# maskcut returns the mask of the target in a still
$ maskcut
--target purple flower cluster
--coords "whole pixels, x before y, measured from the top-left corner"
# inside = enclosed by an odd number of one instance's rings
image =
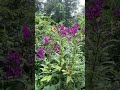
[[[42,59],[42,61],[45,57],[45,52],[47,54],[48,51],[46,50],[41,46],[39,47],[38,47],[37,51],[36,56],[38,59]],[[59,53],[60,51],[60,46],[56,44],[55,43],[53,49],[54,47],[54,52]],[[43,39],[44,42],[47,43],[51,40],[52,40],[52,38],[48,36],[45,36]]]
[[[31,32],[28,26],[26,25],[25,24],[22,28],[22,31],[24,39],[27,40],[32,36]]]
[[[66,36],[67,33],[65,29],[64,25],[60,25],[59,27],[58,25],[58,34],[62,36]]]
[[[71,37],[76,34],[79,29],[79,24],[77,23],[72,27],[66,27],[63,25],[58,26],[57,29],[59,35],[62,36],[66,37],[68,39],[66,40],[71,40]],[[39,47],[38,47],[37,51],[36,56],[38,59],[42,59],[42,61],[45,57],[45,54],[47,54],[47,52],[50,52],[41,46]],[[60,51],[60,46],[58,44],[54,44],[53,47],[53,49],[50,49],[56,53],[59,53]],[[51,39],[52,41],[52,37],[46,36],[43,38],[43,42],[46,44],[48,44]]]
[[[48,43],[51,39],[52,41],[52,38],[48,36],[45,36],[43,39],[44,43]]]
[[[15,77],[16,76],[18,77],[22,75],[22,69],[19,67],[14,67],[11,69]]]
[[[9,50],[11,51],[8,51],[7,59],[12,63],[14,63],[18,65],[22,62],[21,61],[20,56],[18,52],[14,50]]]
[[[60,36],[64,36],[68,39],[66,40],[70,40],[73,34],[74,36],[77,32],[79,28],[79,24],[77,23],[72,27],[66,27],[62,25],[61,25],[56,29],[58,29],[58,33]]]
[[[43,47],[41,46],[39,47],[38,47],[37,51],[36,56],[38,59],[42,59],[43,60],[45,56],[45,51]],[[49,41],[53,39],[52,38],[48,36],[46,36],[43,38],[43,42],[48,44]]]
[[[89,19],[93,19],[99,17],[100,17],[100,16],[102,13],[103,0],[93,0],[90,5],[86,10],[86,19],[91,20]]]
[[[120,17],[120,8],[117,8],[113,10],[113,13],[118,17]]]
[[[60,51],[60,46],[56,44],[54,44],[54,51],[57,53],[61,52]]]
[[[38,47],[37,51],[38,51],[36,55],[38,57],[36,58],[43,59],[44,59],[44,53],[45,55],[43,47]]]
[[[9,50],[8,53],[7,58],[7,62],[4,63],[3,72],[4,70],[4,76],[5,78],[14,77],[20,77],[22,74],[22,70],[20,66],[21,61],[19,53],[15,50]]]
[[[4,73],[4,77],[6,78],[12,76],[13,74],[12,75],[12,70],[9,68],[11,68],[9,63],[4,63],[3,69]]]
[[[5,78],[12,77],[16,77],[17,78],[21,76],[22,74],[22,69],[19,67],[11,67],[7,65],[6,64],[3,68],[4,72],[4,76]]]
[[[36,55],[37,58],[43,60],[45,57],[45,52],[47,55],[47,50],[46,50],[41,46],[39,47],[38,47]],[[60,51],[60,46],[56,44],[54,44],[53,50],[55,51],[53,52],[59,53]]]
[[[66,29],[68,30],[68,34],[73,35],[75,35],[77,32],[79,28],[79,24],[77,23],[70,29],[71,28]]]
[[[11,67],[10,65],[6,65],[6,62],[3,68],[4,72],[4,76],[5,78],[12,77],[17,77],[17,78],[21,76],[22,74],[22,69],[19,67]]]

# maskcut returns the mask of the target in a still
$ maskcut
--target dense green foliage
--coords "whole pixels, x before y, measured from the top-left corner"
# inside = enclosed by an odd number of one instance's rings
[[[117,78],[120,76],[119,71],[120,73],[120,69],[119,64],[120,66],[119,59],[120,52],[118,55],[119,49],[120,47],[118,46],[120,42],[119,40],[120,34],[119,29],[120,31],[119,22],[120,15],[117,11],[118,17],[115,12],[114,14],[114,9],[119,8],[120,3],[119,0],[100,0],[104,2],[101,4],[99,3],[102,3],[98,0],[94,5],[93,7],[91,4],[91,2],[87,2],[85,7],[89,7],[91,5],[94,9],[95,7],[95,5],[99,4],[102,5],[102,7],[98,5],[98,7],[96,10],[96,12],[102,12],[98,14],[96,14],[93,10],[93,13],[91,8],[90,11],[91,12],[92,12],[91,16],[89,15],[87,16],[92,17],[94,17],[88,20],[86,18],[86,26],[85,26],[87,31],[86,33],[85,40],[86,50],[85,48],[86,56],[86,64],[85,62],[86,70],[86,89],[91,90],[120,90],[117,88],[120,88],[120,78]],[[93,16],[95,15],[96,17]],[[87,12],[87,8],[86,9]],[[99,11],[98,9],[99,7]]]
[[[33,78],[34,74],[33,72],[33,75],[29,73],[32,73],[33,66],[29,64],[29,60],[28,57],[30,56],[30,52],[29,54],[26,52],[33,51],[34,49],[34,39],[32,36],[29,42],[24,41],[22,30],[23,25],[26,24],[30,27],[30,31],[34,32],[33,31],[34,27],[34,14],[35,4],[34,6],[35,1],[33,0],[0,0],[0,90],[21,90],[28,89],[30,90],[34,88]],[[11,50],[16,51],[18,56],[16,60],[14,59],[9,60],[8,59],[8,55]],[[17,59],[18,57],[18,63],[20,58],[21,61],[22,62],[18,65],[14,63],[13,64],[14,60],[17,61]],[[11,69],[13,69],[14,71],[15,69],[14,75],[10,75],[10,73],[12,73]],[[7,66],[6,62],[9,63],[11,63],[8,69]],[[12,58],[13,54],[13,53],[9,55],[9,57],[11,56]],[[22,73],[18,71],[19,69],[22,70]],[[20,55],[20,57],[19,58],[18,52]],[[14,78],[17,76],[19,76],[20,77]],[[31,46],[29,50],[29,45]],[[16,67],[18,69],[15,70]],[[22,74],[20,76],[18,74]],[[3,69],[5,68],[6,70]],[[7,73],[8,75],[5,74]]]
[[[120,10],[120,0],[105,0],[102,7],[96,4],[103,0],[86,0],[87,1],[97,1],[90,10],[91,13],[88,15],[94,16],[91,21],[86,19],[86,25],[85,22],[85,17],[79,13],[72,17],[73,12],[75,12],[77,4],[77,0],[48,0],[45,2],[37,2],[40,0],[36,0],[36,8],[34,6],[34,0],[0,0],[0,90],[6,89],[17,90],[32,90],[34,87],[34,73],[35,75],[35,89],[38,90],[80,90],[84,87],[89,90],[118,90],[120,87],[120,30],[120,11],[117,12],[117,16],[113,11],[117,8]],[[72,36],[71,40],[68,40],[64,37],[59,35],[56,29],[58,25],[64,25],[65,28],[74,26],[75,21],[81,26],[76,34]],[[27,42],[24,37],[23,27],[26,23],[28,27],[27,31],[33,33]],[[37,57],[38,48],[42,46],[46,50],[45,55],[42,59],[38,58]],[[6,79],[5,76],[6,71],[2,68],[6,66],[7,62],[13,63],[11,64],[9,69],[7,67],[8,74],[10,74],[13,72],[17,75],[8,75]],[[9,52],[11,49],[16,51],[20,54],[17,58],[7,59],[11,57],[14,57],[14,53],[9,55]],[[44,43],[44,37],[51,36],[52,38],[49,43]],[[61,52],[53,52],[54,44],[58,45],[57,50]],[[19,58],[22,62],[18,65],[12,62],[19,60]],[[16,72],[18,70],[22,68],[22,74],[17,79],[15,76],[19,76],[20,71]],[[34,23],[35,24],[35,49],[34,47]],[[34,64],[33,60],[35,54],[35,74],[34,71]],[[86,7],[90,4],[92,3],[86,2]],[[14,70],[16,66],[18,66],[18,69]],[[97,8],[100,10],[95,10],[97,5]],[[11,67],[14,71],[10,71]],[[36,14],[34,18],[34,16],[36,10]],[[85,27],[87,31],[85,33]],[[33,22],[35,18],[35,23]],[[34,54],[34,49],[36,50]],[[101,10],[101,13],[98,12]]]
[[[36,58],[35,65],[36,65],[35,70],[36,89],[37,90],[75,90],[79,90],[85,86],[85,66],[84,47],[84,35],[83,31],[84,25],[84,17],[78,17],[78,19],[77,19],[80,25],[80,29],[78,31],[77,35],[74,37],[73,37],[71,41],[66,40],[66,38],[59,36],[52,23],[55,23],[57,27],[58,24],[53,21],[50,17],[39,14],[40,15],[36,15],[35,22],[36,20],[36,49],[41,46],[46,47],[49,52],[52,48],[52,45],[56,42],[59,46],[60,44],[61,52],[62,53],[54,53],[50,52],[46,54],[45,58],[42,60],[41,60],[38,58]],[[43,38],[46,36],[50,36],[54,39],[52,41],[46,44],[43,42]]]
[[[43,1],[35,3],[39,6],[38,9],[39,9],[35,16],[35,34],[36,38],[35,43],[36,56],[37,56],[38,50],[38,48],[42,47],[45,51],[45,57],[43,53],[42,59],[36,57],[35,60],[35,84],[36,90],[79,90],[85,86],[85,65],[84,46],[85,42],[84,41],[85,37],[84,32],[85,19],[84,15],[77,15],[73,17],[72,15],[75,11],[77,9],[76,5],[77,7],[78,0],[48,0],[45,2],[41,2]],[[64,25],[65,28],[73,26],[76,21],[80,26],[80,27],[76,35],[72,37],[70,41],[65,38],[64,36],[60,36],[58,33],[58,31],[57,27],[60,25]],[[54,44],[57,44],[60,48],[57,50],[61,49],[59,53],[55,53],[53,50],[54,48]],[[45,43],[43,38],[47,36],[52,37],[52,39],[49,43]],[[47,50],[48,53],[46,53]]]

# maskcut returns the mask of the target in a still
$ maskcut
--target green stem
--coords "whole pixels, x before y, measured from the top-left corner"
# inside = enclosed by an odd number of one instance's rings
[[[75,59],[74,61],[76,52],[77,47],[77,43],[76,45],[75,40],[73,40],[73,44],[75,45],[73,49],[73,53],[72,60],[72,66],[74,66],[75,62],[74,63]]]
[[[60,62],[59,64],[61,65],[62,60],[63,56],[63,46],[62,39],[60,39],[60,42],[61,54],[59,58]],[[59,79],[59,90],[61,90],[61,85],[62,87],[61,83],[62,85],[61,81],[62,83],[61,76],[60,74]]]

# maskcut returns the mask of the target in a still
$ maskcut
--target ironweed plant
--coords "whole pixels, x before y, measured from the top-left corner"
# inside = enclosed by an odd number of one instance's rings
[[[70,27],[66,27],[62,24],[59,24],[51,25],[53,22],[50,17],[42,16],[43,15],[39,15],[37,16],[36,17],[36,51],[35,70],[36,90],[79,90],[85,86],[85,66],[84,47],[84,31],[83,33],[84,25],[84,18],[81,19],[78,24],[77,22]]]
[[[106,1],[100,0],[93,0],[86,4],[87,6],[88,4],[88,8],[86,8],[86,29],[85,44],[86,50],[85,48],[86,58],[86,62],[85,64],[86,68],[85,72],[86,76],[86,89],[91,90],[109,90],[109,89],[113,90],[117,90],[119,86],[120,85],[118,80],[116,79],[116,75],[118,75],[119,76],[114,67],[116,67],[116,59],[112,57],[119,57],[117,56],[116,56],[116,52],[114,52],[119,50],[116,50],[116,44],[118,44],[118,38],[116,38],[116,32],[118,32],[118,30],[119,26],[114,24],[119,22],[116,22],[115,17],[119,17],[119,9],[113,9],[115,2],[115,1],[113,2],[105,0]],[[91,10],[89,10],[93,8],[95,9]],[[115,77],[114,75],[115,73]]]

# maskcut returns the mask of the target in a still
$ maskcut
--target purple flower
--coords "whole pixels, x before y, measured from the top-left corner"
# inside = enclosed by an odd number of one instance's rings
[[[61,36],[66,36],[67,34],[68,33],[64,30],[58,30],[58,34]]]
[[[66,36],[67,34],[67,32],[64,26],[65,25],[60,25],[58,28],[58,34],[61,36]]]
[[[14,77],[18,77],[22,75],[22,70],[19,66],[13,67],[12,68],[12,64],[11,66],[9,62],[5,62],[7,63],[4,63],[3,72],[4,72],[4,76],[5,78]]]
[[[64,30],[65,29],[64,25],[61,25],[58,27],[62,30]]]
[[[25,40],[29,39],[31,36],[32,35],[28,26],[26,25],[25,24],[22,28],[22,32]]]
[[[113,10],[113,12],[116,16],[120,17],[120,8],[117,8]]]
[[[77,32],[79,28],[79,24],[77,23],[71,28],[67,28],[68,33],[72,35],[75,35]]]
[[[51,40],[52,40],[52,38],[48,36],[45,36],[43,39],[44,42],[47,43]]]
[[[61,52],[60,51],[60,46],[55,44],[54,47],[54,51],[57,53]]]
[[[19,67],[13,67],[15,68],[11,68],[12,72],[15,77],[20,77],[22,74],[22,69]]]
[[[102,13],[102,8],[103,0],[96,0],[98,1],[94,0],[90,3],[92,4],[86,9],[86,18],[89,19],[93,19],[99,17],[100,17],[100,16]]]
[[[36,54],[36,55],[38,59],[44,59],[44,49],[41,47],[39,47],[37,51],[38,51]]]
[[[58,31],[58,34],[63,37],[66,37],[68,41],[70,41],[72,37],[72,35],[75,35],[79,29],[80,25],[77,23],[75,23],[73,27],[65,27],[62,25],[61,25],[57,27]]]
[[[13,76],[13,73],[12,73],[10,64],[7,62],[8,63],[4,63],[4,65],[2,69],[4,73],[4,77],[7,78]]]
[[[37,51],[38,49],[38,52],[44,52],[44,51],[43,47],[38,47]]]
[[[15,50],[9,50],[7,58],[7,61],[8,59],[10,63],[14,63],[18,65],[19,64],[21,63],[21,59],[19,53]]]
[[[71,34],[75,35],[77,33],[78,29],[76,28],[72,28],[71,30]]]
[[[58,31],[59,35],[64,36],[68,35],[69,34],[74,35],[72,34],[76,34],[79,28],[79,24],[77,22],[72,28],[68,27],[65,28],[64,26],[60,26],[59,30]]]
[[[77,23],[75,23],[73,27],[79,29],[80,25]]]

